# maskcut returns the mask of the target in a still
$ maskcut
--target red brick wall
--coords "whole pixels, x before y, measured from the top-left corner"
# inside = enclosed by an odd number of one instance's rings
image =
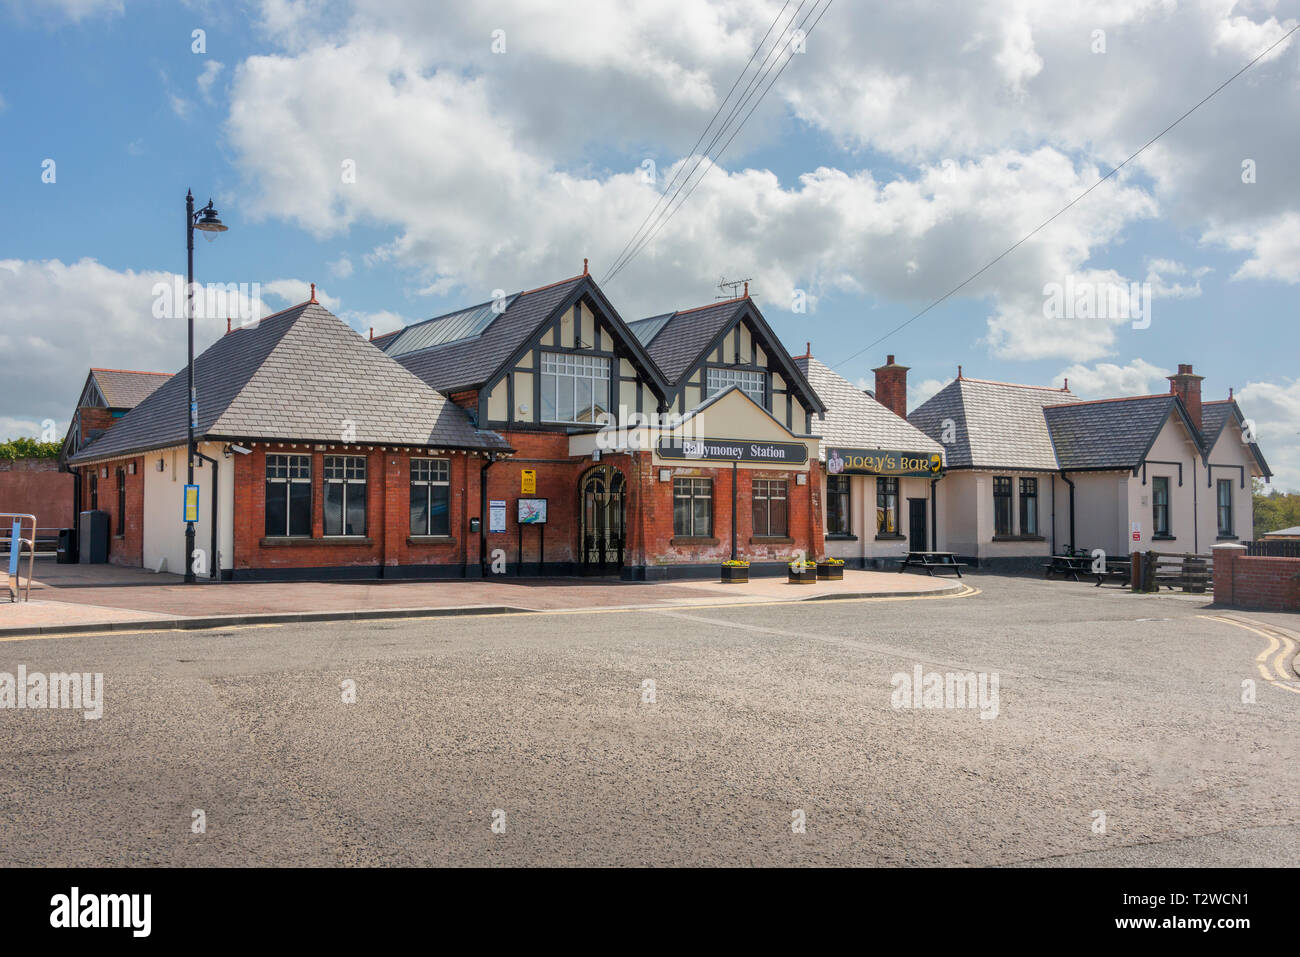
[[[322,451],[258,444],[252,454],[235,458],[235,493],[234,566],[235,570],[353,566],[385,566],[476,563],[478,535],[468,533],[468,516],[478,516],[479,471],[483,460],[461,453],[413,453],[337,447]],[[312,459],[312,540],[265,544],[265,459],[267,454],[309,454]],[[367,460],[367,539],[358,543],[324,540],[323,497],[323,458],[331,454],[349,455],[364,454]],[[450,540],[445,542],[409,542],[409,460],[413,457],[447,458],[450,463]]]
[[[92,476],[97,477],[98,491],[97,509],[109,513],[109,563],[132,567],[143,567],[144,470],[145,464],[143,457],[81,467],[82,495],[82,510],[90,510],[92,506],[90,490]],[[117,468],[123,469],[125,481],[126,514],[123,533],[119,535],[117,480]],[[134,462],[135,474],[131,474],[129,466]]]
[[[1243,608],[1263,610],[1300,611],[1300,558],[1248,556],[1238,549],[1221,549],[1214,550],[1214,603]]]
[[[0,511],[35,514],[37,528],[46,529],[73,527],[73,498],[75,479],[71,473],[60,473],[55,459],[19,459],[11,461],[0,461]]]

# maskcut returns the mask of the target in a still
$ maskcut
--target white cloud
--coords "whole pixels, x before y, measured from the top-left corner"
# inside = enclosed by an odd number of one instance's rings
[[[348,278],[353,274],[354,270],[353,264],[347,256],[341,256],[339,259],[328,264],[331,272],[335,276],[339,278]]]
[[[1232,279],[1271,279],[1293,284],[1300,282],[1300,211],[1281,214],[1253,224],[1215,227],[1206,233],[1206,241],[1223,245],[1230,249],[1249,252],[1250,256],[1234,274]]]
[[[1209,267],[1189,267],[1177,261],[1166,259],[1150,259],[1148,263],[1146,282],[1150,285],[1152,298],[1175,298],[1182,299],[1199,297],[1203,294],[1199,280],[1213,270]],[[1176,282],[1177,278],[1187,278],[1195,281],[1190,283]]]
[[[26,419],[0,415],[0,441],[6,441],[17,438],[33,438],[40,439],[43,431],[42,425],[44,420]],[[67,430],[67,419],[55,420],[56,441],[62,439]]]
[[[224,63],[214,60],[207,60],[197,79],[197,85],[204,99],[210,103],[212,102],[212,89],[224,67]]]
[[[295,279],[278,279],[261,284],[261,291],[282,301],[286,307],[308,301],[312,296],[311,282]],[[340,304],[340,299],[327,295],[318,284],[315,290],[316,300],[326,308],[337,314]]]
[[[413,320],[391,311],[382,310],[374,312],[344,312],[339,314],[341,318],[355,328],[363,335],[368,337],[371,330],[377,336],[406,326],[417,320]]]
[[[121,15],[124,11],[124,0],[44,0],[36,5],[22,0],[7,0],[5,7],[21,21],[33,17],[38,17],[48,23],[55,24],[65,22],[79,23],[81,20],[98,16]]]
[[[1140,359],[1134,359],[1123,365],[1108,363],[1098,363],[1091,367],[1080,364],[1070,365],[1053,379],[1053,386],[1060,387],[1068,379],[1070,391],[1084,399],[1091,399],[1156,394],[1168,391],[1168,384],[1165,379],[1171,372]]]
[[[1273,484],[1283,490],[1300,491],[1300,380],[1283,384],[1264,382],[1251,382],[1235,394],[1244,416],[1254,421],[1259,445],[1274,474]]]
[[[116,271],[90,258],[67,264],[57,260],[0,260],[0,353],[24,358],[10,367],[0,414],[0,431],[26,428],[47,418],[66,423],[90,366],[173,373],[184,366],[186,355],[186,327],[182,307],[175,311],[176,318],[154,318],[155,288],[160,282],[170,290],[183,288],[183,277],[162,270]],[[213,315],[206,317],[202,297],[196,300],[196,353],[208,347],[226,328],[224,306],[207,310]],[[294,279],[282,279],[261,285],[263,290],[291,304],[308,299],[309,283]],[[318,299],[337,314],[339,301],[318,291]],[[235,310],[245,305],[242,299],[229,305]],[[263,303],[263,316],[275,310]],[[377,314],[376,326],[389,314]]]
[[[917,383],[909,383],[908,390],[908,409],[915,409],[926,401],[948,384],[946,381],[930,378]]]

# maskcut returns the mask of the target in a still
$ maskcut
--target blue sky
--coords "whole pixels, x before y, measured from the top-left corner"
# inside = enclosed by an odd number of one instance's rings
[[[199,281],[261,283],[268,307],[284,306],[315,280],[334,310],[359,329],[385,328],[577,273],[584,255],[600,277],[712,114],[781,5],[630,4],[612,21],[601,10],[486,3],[430,19],[418,4],[267,1],[226,10],[214,4],[58,0],[31,14],[0,3],[0,172],[7,187],[0,194],[0,333],[11,354],[32,356],[30,378],[6,390],[0,425],[14,435],[49,417],[65,423],[87,366],[176,369],[183,363],[184,325],[151,318],[147,279],[184,269],[184,190],[214,201],[231,230],[195,250]],[[1292,42],[1192,115],[1155,149],[955,297],[867,352],[844,361],[1004,250],[1296,23],[1296,3],[1135,5],[1063,16],[1032,2],[1016,12],[974,3],[960,12],[899,7],[872,19],[843,2],[833,6],[737,139],[655,243],[605,288],[627,320],[712,300],[718,276],[747,277],[762,311],[796,355],[810,339],[815,354],[857,382],[890,353],[909,366],[914,404],[956,373],[1014,382],[1060,382],[1087,397],[1167,390],[1162,374],[1191,361],[1211,399],[1236,389],[1283,487],[1300,488],[1296,311],[1300,216],[1293,166],[1300,142],[1276,117],[1296,115],[1300,75]],[[1042,316],[1044,285],[1071,276],[1084,283],[1155,281],[1150,328],[1092,319],[1055,327]],[[806,290],[815,306],[803,315],[790,310],[794,290]],[[357,186],[337,182],[341,161],[356,159]],[[646,157],[662,172],[654,187],[635,176]],[[504,55],[489,51],[496,23],[511,43]],[[1257,182],[1241,182],[1241,161],[1255,159]],[[1095,29],[1107,31],[1107,51],[1087,49]],[[193,29],[205,30],[206,53],[191,52]],[[57,182],[42,183],[43,160],[56,161]]]

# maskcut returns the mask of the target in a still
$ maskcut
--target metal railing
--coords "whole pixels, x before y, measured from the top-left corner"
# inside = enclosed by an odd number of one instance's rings
[[[1241,543],[1246,547],[1248,556],[1300,558],[1300,539],[1261,539]]]
[[[30,601],[30,590],[34,572],[34,562],[36,546],[36,515],[25,513],[8,513],[0,512],[0,532],[9,531],[7,537],[9,557],[6,581],[10,601],[17,601],[21,589],[21,550],[23,545],[27,545],[29,562],[26,588],[23,594],[23,600]],[[30,521],[30,535],[23,536],[23,526]]]

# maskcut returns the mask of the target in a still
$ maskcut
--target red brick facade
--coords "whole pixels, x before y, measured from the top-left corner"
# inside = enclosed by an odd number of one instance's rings
[[[1214,551],[1214,599],[1216,604],[1256,610],[1300,611],[1300,558],[1249,556],[1239,549],[1217,547]]]
[[[75,481],[72,475],[58,472],[58,463],[53,459],[19,459],[12,461],[0,461],[0,511],[35,514],[37,527],[43,530],[41,534],[51,534],[45,530],[71,527],[73,522],[73,497]]]
[[[323,534],[323,458],[331,454],[359,454],[355,448],[341,446],[324,449],[256,444],[251,455],[234,457],[234,576],[241,578],[311,575],[311,570],[362,577],[451,577],[478,575],[480,535],[470,531],[470,518],[483,518],[488,564],[501,555],[511,575],[521,568],[549,575],[581,571],[582,479],[595,464],[616,468],[625,478],[625,518],[624,567],[630,575],[656,577],[671,565],[713,566],[731,556],[732,468],[670,467],[671,475],[706,477],[713,481],[713,536],[685,541],[673,535],[673,481],[661,482],[650,452],[604,454],[597,464],[591,457],[568,455],[569,437],[558,431],[511,431],[504,435],[516,452],[488,469],[487,499],[507,502],[505,532],[487,532],[488,515],[481,515],[480,476],[485,459],[468,454],[367,450],[367,530],[363,539],[329,538]],[[823,525],[815,472],[800,486],[795,471],[738,469],[736,540],[738,556],[757,562],[784,562],[800,551],[814,557],[823,554]],[[266,455],[278,453],[312,456],[312,534],[309,539],[265,536]],[[443,457],[451,461],[450,534],[445,540],[411,537],[409,528],[410,458]],[[788,535],[760,540],[752,535],[751,483],[763,477],[787,482]],[[522,497],[547,498],[548,520],[545,528],[518,525],[516,501]],[[536,472],[536,492],[523,496],[521,474],[528,468]]]

